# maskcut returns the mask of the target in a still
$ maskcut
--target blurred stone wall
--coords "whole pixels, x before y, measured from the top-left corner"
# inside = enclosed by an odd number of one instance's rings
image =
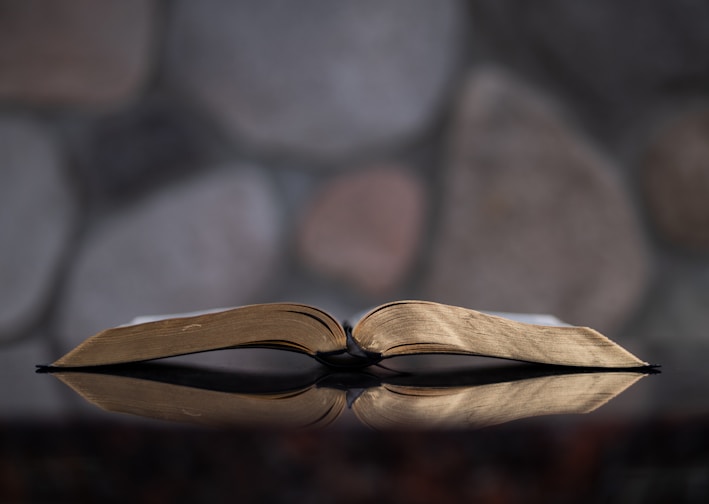
[[[390,299],[422,298],[482,309],[554,313],[572,323],[594,326],[634,347],[677,340],[701,342],[709,318],[709,2],[682,0],[676,2],[472,0],[257,1],[187,0],[0,0],[0,340],[9,352],[35,352],[37,362],[47,362],[96,331],[147,313],[167,313],[281,300],[315,303],[341,317]]]

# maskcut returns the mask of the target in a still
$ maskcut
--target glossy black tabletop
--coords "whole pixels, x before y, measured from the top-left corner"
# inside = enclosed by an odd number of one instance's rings
[[[455,500],[549,502],[705,502],[709,495],[709,403],[703,353],[647,349],[643,357],[662,366],[654,370],[584,370],[482,360],[390,360],[380,366],[353,372],[328,369],[301,356],[289,362],[280,356],[258,367],[237,369],[192,362],[146,364],[77,372],[39,372],[34,363],[11,347],[3,353],[4,402],[0,420],[1,493],[4,502],[109,499],[155,501],[228,495],[235,499],[328,502],[403,500],[414,502]]]

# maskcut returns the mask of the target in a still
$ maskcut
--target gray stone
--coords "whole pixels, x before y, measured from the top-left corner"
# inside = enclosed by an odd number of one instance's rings
[[[705,106],[684,114],[667,125],[649,145],[640,164],[640,177],[646,200],[653,221],[662,235],[669,241],[677,245],[703,252],[709,252],[709,107]]]
[[[49,3],[38,0],[0,0],[0,99],[9,99],[35,104],[76,104],[80,105],[111,104],[132,96],[144,82],[148,73],[153,46],[156,0],[111,0],[98,3],[88,0],[55,0]]]
[[[0,123],[0,339],[17,336],[37,322],[44,313],[63,256],[76,223],[76,210],[75,197],[61,165],[60,154],[53,138],[40,124],[26,117],[14,116],[2,116]]]
[[[236,166],[223,166],[208,175],[168,187],[99,224],[88,237],[72,271],[62,301],[60,327],[63,349],[67,350],[99,330],[126,323],[138,315],[175,313],[247,304],[263,293],[277,272],[281,255],[281,220],[272,186],[261,172]]]
[[[313,270],[324,276],[339,280],[368,294],[379,295],[390,293],[400,286],[412,268],[421,243],[427,208],[425,191],[420,180],[403,168],[395,166],[376,166],[339,176],[324,185],[314,197],[304,216],[298,237],[298,250],[303,261]]]
[[[271,149],[327,158],[335,158],[387,143],[406,140],[422,131],[439,108],[456,65],[465,18],[461,2],[455,0],[431,1],[369,0],[334,4],[326,0],[239,2],[210,0],[201,2],[177,1],[169,29],[166,71],[171,82],[194,96],[236,137],[260,149]]]
[[[175,103],[161,99],[141,100],[134,106],[100,118],[93,122],[85,137],[85,147],[81,151],[85,153],[80,169],[91,194],[97,199],[111,199],[120,200],[155,188],[206,164],[208,147],[199,124]]]
[[[472,18],[478,31],[482,31],[495,56],[546,81],[576,100],[576,104],[592,117],[598,133],[613,141],[614,137],[626,133],[623,126],[636,120],[645,107],[666,97],[695,93],[706,93],[709,83],[709,3],[692,0],[663,1],[649,0],[639,4],[633,1],[597,0],[590,2],[569,2],[565,0],[545,0],[537,3],[524,0],[476,0],[472,5]]]
[[[604,330],[615,329],[632,312],[644,290],[648,274],[648,263],[644,241],[624,188],[610,164],[555,112],[552,105],[509,75],[495,69],[483,69],[472,75],[467,83],[451,132],[451,147],[445,180],[440,223],[434,245],[433,258],[424,293],[432,298],[474,308],[500,311],[552,313],[571,323],[589,325]]]
[[[662,372],[674,374],[673,379],[662,379],[652,386],[652,399],[662,411],[669,411],[678,416],[693,412],[698,404],[706,404],[706,385],[709,381],[709,369],[706,365],[706,357],[709,353],[709,309],[709,268],[705,265],[684,266],[680,267],[671,267],[661,276],[641,312],[625,332],[624,339],[628,341],[630,350],[652,363],[662,366]]]
[[[2,407],[0,411],[0,421],[15,420],[54,421],[58,419],[57,414],[67,414],[70,406],[66,394],[62,394],[64,388],[53,377],[36,373],[36,366],[47,364],[57,357],[51,354],[47,341],[36,337],[30,337],[20,341],[0,344],[0,380],[3,385],[0,389],[0,403]]]
[[[669,270],[661,277],[640,316],[634,322],[628,332],[635,339],[650,350],[660,365],[663,357],[681,362],[694,362],[693,355],[697,365],[704,366],[706,353],[709,349],[709,335],[707,331],[709,324],[709,268],[705,266],[696,266]]]

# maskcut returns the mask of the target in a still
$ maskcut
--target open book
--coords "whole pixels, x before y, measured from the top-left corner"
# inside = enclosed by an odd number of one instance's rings
[[[646,375],[650,370],[591,370],[575,368],[521,364],[451,373],[381,376],[360,371],[293,375],[270,375],[217,371],[177,365],[142,363],[133,365],[73,370],[54,369],[50,372],[89,402],[107,411],[176,422],[222,427],[293,428],[323,427],[339,419],[344,412],[352,412],[361,423],[377,430],[478,428],[541,415],[588,413],[605,404]]]
[[[608,368],[631,368],[649,365],[592,328],[530,324],[469,309],[423,301],[399,301],[382,305],[368,312],[353,326],[340,323],[323,311],[307,305],[288,303],[252,305],[217,312],[191,316],[178,316],[166,319],[107,329],[91,337],[49,366],[54,367],[78,367],[120,364],[230,348],[249,347],[277,348],[305,353],[330,366],[367,366],[395,356],[433,353],[475,355],[554,365]]]

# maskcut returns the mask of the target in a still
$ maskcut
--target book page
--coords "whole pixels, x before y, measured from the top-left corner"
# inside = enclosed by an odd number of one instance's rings
[[[401,301],[384,305],[367,314],[353,330],[353,338],[366,351],[378,353],[385,357],[423,353],[445,353],[477,355],[510,359],[529,362],[572,366],[595,367],[639,367],[649,365],[593,329],[582,327],[549,326],[524,323],[468,309],[424,301]]]
[[[298,304],[280,303],[246,306],[220,312],[188,317],[182,317],[108,329],[91,337],[51,365],[57,367],[75,367],[127,363],[236,347],[267,347],[298,351],[314,356],[319,352],[334,352],[346,348],[346,336],[342,327],[331,316],[315,308]]]

